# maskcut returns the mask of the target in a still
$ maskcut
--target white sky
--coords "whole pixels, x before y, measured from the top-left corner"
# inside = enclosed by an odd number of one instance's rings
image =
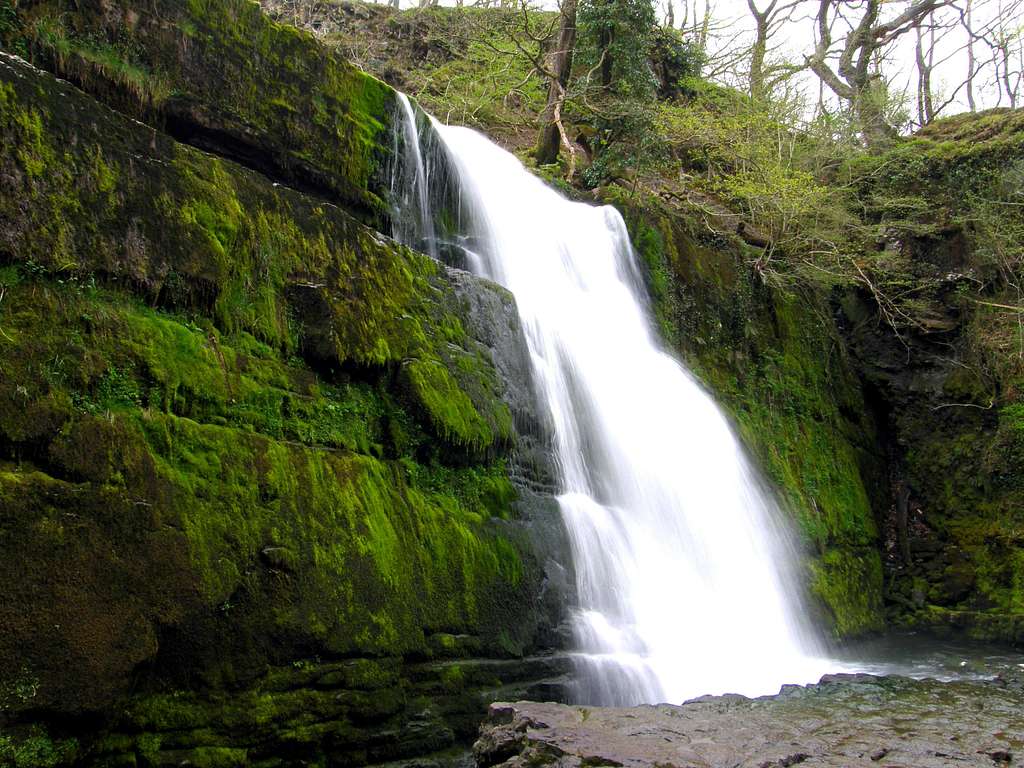
[[[935,12],[935,19],[952,25],[949,31],[936,33],[935,66],[932,77],[933,100],[936,108],[948,99],[953,100],[939,113],[945,117],[968,109],[966,90],[957,87],[965,80],[968,68],[967,33],[957,22],[961,15],[956,8],[948,7]],[[715,39],[709,43],[709,52],[727,50],[752,41],[754,26],[745,0],[688,0],[698,4],[698,13],[703,13],[704,3],[711,2],[712,18],[717,21]],[[773,38],[776,57],[799,63],[814,47],[816,27],[813,15],[817,9],[817,2],[807,2],[798,10],[799,18],[785,24]],[[883,68],[893,90],[907,93],[907,106],[912,118],[916,118],[916,95],[917,73],[915,58],[916,35],[911,31],[898,39],[892,48],[891,63]],[[1019,72],[1023,64],[1020,53],[1024,5],[1019,0],[974,0],[972,22],[976,29],[1002,18],[1007,29],[1016,33],[1017,54],[1012,72]],[[1007,97],[994,86],[994,69],[989,65],[975,76],[975,98],[978,109],[1009,105]],[[819,85],[817,77],[808,72],[798,77],[797,81],[809,99],[816,102]],[[910,3],[894,0],[883,13],[883,20],[896,16]],[[979,63],[992,55],[987,46],[977,41],[974,54]],[[684,0],[672,0],[678,25]],[[832,38],[841,39],[844,30],[836,26]],[[758,8],[764,8],[769,0],[756,0]],[[666,0],[660,0],[664,14]]]

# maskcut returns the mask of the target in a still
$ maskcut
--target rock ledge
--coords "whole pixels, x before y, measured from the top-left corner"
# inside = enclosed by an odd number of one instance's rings
[[[473,751],[478,765],[484,768],[619,766],[626,768],[769,768],[825,766],[1004,766],[1024,762],[1024,680],[942,682],[862,675],[833,675],[810,687],[786,686],[778,696],[750,699],[735,695],[700,698],[679,706],[664,705],[623,708],[588,707],[526,702],[492,704]]]

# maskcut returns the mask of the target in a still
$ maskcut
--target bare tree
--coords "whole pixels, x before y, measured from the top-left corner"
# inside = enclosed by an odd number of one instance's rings
[[[682,0],[682,16],[679,28],[699,50],[706,50],[712,25],[712,6],[710,0],[703,0],[703,10],[699,9],[700,0]],[[668,0],[669,9],[673,8],[674,0]],[[674,10],[671,16],[674,22]]]
[[[915,26],[916,37],[915,54],[918,75],[917,80],[917,99],[918,119],[919,125],[925,125],[931,122],[934,118],[935,113],[933,101],[932,76],[934,69],[935,41],[935,23],[925,23],[922,18]],[[933,19],[930,14],[928,20]]]
[[[938,8],[948,5],[951,0],[915,0],[906,5],[903,11],[888,21],[881,21],[883,0],[862,0],[853,3],[842,0],[820,0],[817,15],[817,40],[813,53],[806,57],[806,64],[836,96],[851,106],[858,119],[863,138],[870,146],[885,143],[896,134],[885,114],[887,93],[880,66],[888,47],[899,37],[914,28],[920,21]],[[848,26],[850,31],[838,43],[838,49],[834,48],[833,27],[837,20]],[[859,12],[859,18],[847,18],[847,11]]]
[[[780,4],[780,0],[771,0],[763,10],[758,8],[756,0],[747,0],[747,5],[755,25],[755,38],[750,50],[749,61],[749,87],[751,96],[760,100],[770,94],[779,83],[807,66],[784,63],[773,63],[768,60],[770,49],[770,40],[784,25],[794,21],[795,13],[804,0],[789,0]]]
[[[973,26],[973,8],[974,0],[965,0],[965,6],[962,18],[962,23],[967,35],[967,76],[965,81],[967,98],[970,111],[974,113],[977,109],[975,98],[975,90],[974,79],[977,72],[977,61],[975,53],[975,36]]]
[[[1010,108],[1016,108],[1021,94],[1021,86],[1024,79],[1024,50],[1020,16],[1012,13],[1000,3],[996,24],[992,34],[993,48],[995,55],[996,75],[1001,91],[1007,98]],[[1019,9],[1019,3],[1012,3],[1015,9]]]

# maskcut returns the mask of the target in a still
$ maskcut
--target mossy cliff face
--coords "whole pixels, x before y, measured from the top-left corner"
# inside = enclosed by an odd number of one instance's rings
[[[813,294],[797,294],[766,286],[751,268],[742,242],[713,234],[705,226],[650,197],[632,196],[610,187],[605,196],[623,210],[639,256],[647,272],[655,319],[665,341],[675,348],[729,412],[754,457],[780,495],[785,509],[795,517],[807,555],[807,579],[814,603],[822,608],[822,622],[838,637],[852,636],[882,627],[882,574],[878,533],[869,492],[880,475],[873,425],[825,299]]]
[[[867,220],[877,225],[879,251],[872,259],[875,284],[884,300],[880,312],[876,295],[852,294],[843,299],[847,332],[872,398],[883,416],[890,460],[892,493],[885,514],[890,610],[895,621],[919,625],[964,627],[977,637],[1024,642],[1024,456],[1020,451],[1023,380],[1019,318],[1021,296],[1013,281],[1024,236],[1020,199],[1024,183],[1024,112],[997,111],[942,120],[880,157],[863,159],[852,175],[863,180],[857,189]]]
[[[283,187],[246,168],[176,142],[12,57],[1,55],[0,66],[0,544],[0,589],[7,596],[0,607],[0,763],[56,765],[73,761],[126,765],[268,765],[291,761],[358,763],[445,747],[477,716],[480,690],[523,678],[522,664],[480,675],[452,663],[415,672],[413,659],[519,656],[543,645],[545,625],[537,600],[544,572],[517,512],[507,467],[514,434],[509,385],[493,368],[493,342],[466,325],[472,293],[444,267],[375,233],[332,204]],[[472,287],[505,308],[508,295],[480,282]],[[327,659],[363,658],[334,670]],[[372,729],[397,735],[373,742]]]
[[[385,215],[382,161],[390,146],[389,117],[395,94],[391,88],[359,70],[300,30],[270,21],[251,0],[158,0],[144,3],[133,0],[37,0],[13,3],[2,0],[0,7],[12,4],[11,17],[0,29],[0,40],[7,50],[16,51],[117,108],[191,143],[244,163],[294,187],[325,194],[370,222],[379,222]]]

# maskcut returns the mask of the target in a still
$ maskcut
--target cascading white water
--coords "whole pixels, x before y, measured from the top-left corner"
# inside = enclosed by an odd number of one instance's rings
[[[595,704],[628,704],[663,701],[678,702],[697,695],[730,692],[758,695],[776,692],[781,684],[814,682],[827,670],[812,633],[801,619],[799,591],[786,568],[794,560],[776,507],[719,409],[682,365],[660,348],[645,312],[644,288],[622,218],[614,209],[569,202],[526,171],[517,159],[475,131],[433,123],[445,152],[459,197],[462,247],[472,270],[507,287],[516,298],[531,353],[534,376],[551,418],[562,491],[559,500],[572,543],[579,601],[574,624],[581,675],[580,700]],[[417,124],[406,100],[407,129]],[[432,180],[424,171],[421,194]],[[420,170],[405,176],[420,179]]]
[[[391,188],[394,194],[392,217],[394,237],[401,242],[410,243],[414,242],[430,256],[438,258],[437,245],[432,216],[429,207],[429,193],[427,182],[429,172],[420,143],[420,133],[417,126],[417,115],[405,94],[399,94],[399,107],[403,111],[396,123],[393,151],[396,155],[401,154],[401,161],[393,164],[391,178]]]

